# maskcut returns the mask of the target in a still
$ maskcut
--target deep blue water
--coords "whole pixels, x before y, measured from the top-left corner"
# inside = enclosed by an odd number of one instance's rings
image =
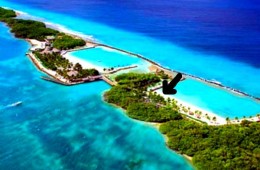
[[[0,88],[1,93],[0,100],[0,169],[11,170],[80,170],[94,170],[135,169],[152,170],[191,169],[190,165],[181,157],[167,148],[163,137],[158,131],[151,127],[131,120],[120,110],[105,103],[102,99],[102,93],[111,87],[103,81],[71,87],[62,86],[45,81],[39,78],[42,74],[35,67],[25,55],[29,47],[25,41],[16,39],[9,33],[7,27],[0,23]],[[22,105],[15,107],[5,107],[18,101],[23,101]]]
[[[138,32],[146,35],[152,37],[169,41],[179,45],[200,51],[210,54],[221,54],[228,58],[248,63],[260,69],[260,2],[256,0],[222,0],[216,1],[194,0],[179,0],[175,1],[159,0],[144,0],[140,1],[132,0],[127,1],[103,0],[72,0],[68,1],[56,0],[44,0],[40,1],[36,0],[8,0],[11,2],[19,3],[45,10],[67,14],[71,16],[80,17],[84,19],[95,21],[114,27],[133,32]]]

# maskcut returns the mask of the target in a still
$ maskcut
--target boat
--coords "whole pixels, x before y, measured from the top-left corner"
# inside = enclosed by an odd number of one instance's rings
[[[13,103],[9,105],[6,106],[8,107],[14,107],[18,106],[22,104],[22,101],[18,101],[18,102]]]

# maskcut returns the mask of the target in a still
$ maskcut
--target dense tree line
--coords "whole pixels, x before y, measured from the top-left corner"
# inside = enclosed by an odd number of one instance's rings
[[[232,169],[251,170],[255,169],[256,170],[260,168],[260,123],[244,123],[244,122],[240,125],[210,126],[203,124],[199,124],[189,120],[183,119],[181,120],[176,120],[165,123],[160,126],[160,131],[168,136],[168,146],[172,149],[190,156],[193,156],[193,163],[198,169],[227,170]]]
[[[167,103],[164,98],[165,97],[163,97],[155,92],[149,92],[148,97],[151,102],[161,104],[166,105]]]
[[[41,22],[37,21],[30,20],[16,19],[8,19],[10,20],[6,20],[6,22],[11,29],[11,32],[15,34],[16,37],[21,38],[35,39],[41,41],[43,41],[44,40],[46,36],[54,36],[58,34],[59,32],[50,28],[47,28],[45,24]]]
[[[61,56],[60,54],[56,53],[42,54],[39,52],[34,52],[35,56],[40,60],[44,67],[45,67],[54,71],[56,71],[60,66],[60,68],[64,68],[66,69],[71,67],[72,65],[69,61],[69,60]]]
[[[158,76],[151,74],[146,75],[144,74],[129,73],[117,76],[116,78],[118,85],[113,87],[107,92],[105,94],[105,100],[110,103],[113,103],[125,109],[128,116],[135,119],[151,122],[164,122],[160,127],[160,131],[168,137],[168,146],[172,149],[182,154],[186,154],[193,157],[192,162],[195,167],[200,170],[228,170],[232,169],[251,170],[257,170],[260,166],[260,124],[244,121],[239,125],[211,126],[193,121],[187,118],[183,118],[178,111],[179,109],[175,101],[169,99],[165,101],[161,96],[155,93],[147,93],[146,91],[148,86],[156,84],[158,81]]]
[[[144,121],[153,122],[166,122],[170,120],[175,120],[182,119],[182,116],[176,111],[171,108],[163,107],[159,107],[155,104],[153,103],[149,103],[142,102],[138,103],[132,103],[128,106],[127,111],[127,115],[132,118]]]
[[[126,85],[132,88],[140,90],[146,90],[148,86],[149,86],[156,83],[160,82],[160,78],[157,76],[153,74],[144,74],[132,73],[128,73],[126,74],[122,74],[116,77],[115,79],[118,83],[120,85]]]
[[[90,76],[94,76],[99,75],[99,72],[95,69],[83,69],[81,65],[78,63],[74,65],[73,64],[69,62],[69,60],[63,57],[58,53],[41,54],[40,52],[34,52],[35,56],[40,60],[43,66],[54,71],[57,71],[58,74],[70,80],[81,78],[84,78]],[[70,71],[76,71],[77,74],[72,76],[69,76],[68,73]]]
[[[105,99],[109,102],[117,105],[125,109],[129,117],[140,120],[154,122],[165,122],[171,120],[180,119],[181,115],[177,112],[170,108],[164,107],[160,107],[155,100],[155,102],[149,98],[150,95],[146,93],[147,87],[154,84],[159,83],[160,79],[156,74],[151,74],[125,73],[127,74],[121,74],[114,79],[118,82],[118,85],[113,87],[107,92],[105,94]]]
[[[71,36],[63,34],[63,35],[56,36],[58,37],[54,40],[53,44],[53,48],[54,46],[55,48],[63,50],[72,49],[79,46],[83,46],[87,43],[82,39],[78,38],[75,38]]]
[[[0,8],[0,21],[6,21],[6,20],[11,18],[16,17],[16,15],[15,11],[2,8],[1,6]]]
[[[37,21],[29,20],[17,19],[13,18],[16,17],[16,13],[12,10],[5,9],[0,7],[0,21],[2,21],[6,23],[11,29],[11,31],[16,37],[21,38],[35,39],[41,41],[45,40],[46,36],[54,36],[55,38],[53,44],[54,48],[65,50],[74,48],[78,46],[83,46],[86,44],[84,40],[79,38],[75,38],[71,36],[65,34],[53,29],[49,28],[47,28],[45,24],[41,22]]]

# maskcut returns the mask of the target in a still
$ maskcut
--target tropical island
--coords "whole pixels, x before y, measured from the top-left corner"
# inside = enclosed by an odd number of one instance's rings
[[[86,42],[79,37],[66,34],[50,28],[47,28],[45,24],[38,21],[18,19],[14,18],[18,15],[12,10],[7,10],[3,8],[0,8],[0,21],[4,22],[11,28],[11,32],[15,35],[15,37],[24,39],[28,41],[32,46],[31,50],[27,53],[30,58],[38,68],[54,79],[52,80],[63,84],[68,85],[76,84],[88,81],[93,81],[101,78],[98,71],[92,68],[88,69],[83,69],[80,63],[73,64],[67,59],[62,56],[63,50],[69,50],[85,46]]]
[[[185,116],[181,107],[178,106],[176,100],[166,99],[158,94],[146,91],[148,87],[160,81],[161,76],[152,74],[140,74],[130,73],[120,75],[115,78],[118,84],[105,93],[105,100],[116,105],[121,107],[126,110],[126,114],[131,118],[143,121],[157,123],[159,127],[160,132],[166,135],[167,139],[167,144],[170,148],[179,153],[187,155],[192,158],[192,164],[198,169],[212,169],[216,170],[231,169],[258,169],[260,166],[260,149],[259,145],[260,141],[259,137],[260,133],[260,124],[256,122],[251,122],[247,120],[243,120],[240,124],[229,124],[218,126],[210,126],[205,123],[195,120],[191,117]]]
[[[177,100],[164,97],[153,90],[161,87],[160,82],[164,79],[169,79],[175,74],[159,67],[155,62],[154,66],[156,71],[149,73],[126,73],[120,74],[114,77],[110,76],[111,71],[113,73],[124,68],[104,70],[105,74],[101,75],[97,69],[93,68],[84,69],[80,63],[72,63],[62,55],[69,50],[76,50],[95,47],[101,44],[84,40],[78,36],[66,34],[47,27],[44,23],[37,21],[19,19],[15,18],[17,16],[16,11],[0,8],[0,20],[8,25],[16,37],[24,39],[31,43],[32,47],[27,54],[36,66],[39,69],[51,77],[53,81],[66,85],[72,85],[102,79],[113,85],[111,89],[104,94],[104,100],[119,107],[123,108],[128,116],[134,119],[157,124],[156,125],[159,129],[167,138],[167,145],[173,150],[189,157],[192,164],[198,169],[244,169],[259,169],[260,165],[260,141],[259,137],[260,133],[260,123],[247,120],[237,120],[233,122],[227,118],[225,124],[217,124],[218,118],[208,115],[204,115],[208,122],[201,120],[202,115],[201,111],[193,111],[188,107],[180,105]],[[211,121],[214,126],[209,125]]]

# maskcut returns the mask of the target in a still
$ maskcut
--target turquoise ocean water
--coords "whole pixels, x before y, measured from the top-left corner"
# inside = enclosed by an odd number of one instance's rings
[[[8,32],[8,28],[0,23],[0,71],[0,89],[1,93],[0,102],[0,131],[1,135],[0,144],[0,169],[17,170],[32,170],[37,169],[44,170],[48,169],[53,170],[64,169],[68,170],[95,169],[192,169],[183,158],[166,148],[163,137],[158,131],[151,127],[131,120],[124,115],[122,111],[107,104],[102,101],[102,93],[111,87],[102,81],[99,82],[69,87],[62,86],[44,81],[40,79],[41,73],[37,70],[25,55],[29,47],[25,41],[16,39]],[[17,101],[23,101],[23,105],[16,107],[5,107]]]
[[[260,112],[260,102],[258,102],[253,99],[243,96],[233,94],[226,90],[223,90],[193,79],[187,79],[176,86],[178,93],[173,97],[175,97],[184,101],[192,101],[191,103],[194,105],[217,114],[225,118],[228,117],[232,119],[236,117],[241,118],[244,116],[253,116]]]
[[[164,66],[172,69],[184,72],[211,80],[216,80],[227,86],[235,88],[248,93],[252,95],[260,97],[260,85],[255,82],[260,82],[260,69],[256,67],[253,67],[249,64],[234,60],[218,55],[203,53],[184,48],[165,40],[155,39],[144,35],[140,33],[136,33],[123,30],[100,23],[63,14],[60,14],[33,8],[28,6],[20,5],[3,0],[0,5],[9,7],[29,13],[29,14],[50,22],[56,23],[75,31],[92,36],[100,42],[137,53],[155,61]]]
[[[232,60],[219,56],[210,55],[204,54],[180,47],[169,42],[148,37],[138,33],[128,32],[107,26],[106,25],[61,14],[54,13],[3,1],[1,2],[2,6],[6,6],[26,12],[34,17],[28,16],[27,18],[37,19],[58,24],[73,31],[91,36],[98,41],[104,43],[140,54],[166,67],[173,69],[182,71],[213,80],[221,81],[225,85],[244,91],[256,96],[259,96],[260,88],[259,84],[260,80],[260,70],[245,63]],[[248,98],[241,97],[227,91],[222,92],[222,89],[207,87],[209,86],[199,81],[195,87],[193,84],[185,85],[185,89],[179,92],[179,97],[188,99],[187,101],[204,109],[215,112],[219,115],[224,117],[228,116],[232,118],[255,115],[260,112],[260,106],[259,102]],[[100,54],[100,50],[75,52],[77,57],[87,59],[87,56],[90,52],[90,61],[93,62],[94,57],[93,53]],[[186,91],[192,92],[192,97],[188,97],[185,95]],[[124,63],[131,63],[136,59],[128,59]],[[107,65],[111,66],[111,61],[106,60]],[[234,100],[229,100],[231,95]],[[216,99],[213,104],[212,101],[213,99]],[[119,54],[115,53],[116,57]]]
[[[25,55],[29,45],[21,40],[14,39],[11,35],[7,33],[7,28],[1,24],[0,29],[1,36],[0,49],[0,70],[5,70],[0,72],[0,85],[1,95],[0,102],[1,132],[3,136],[0,141],[0,169],[186,169],[190,169],[189,165],[181,158],[166,148],[162,136],[154,129],[130,120],[119,110],[104,103],[101,98],[103,91],[110,88],[107,84],[100,82],[72,87],[65,87],[43,81],[39,78],[42,74],[38,72]],[[260,82],[260,70],[245,63],[232,60],[219,56],[204,54],[183,48],[164,40],[151,38],[139,33],[128,32],[95,22],[62,14],[58,14],[8,2],[4,0],[0,2],[0,6],[5,6],[26,12],[43,20],[59,24],[70,29],[84,34],[91,35],[100,42],[141,54],[169,68],[185,72],[205,78],[219,81],[228,86],[233,87],[259,97],[260,93],[260,86],[255,82]],[[260,104],[252,99],[235,95],[223,90],[211,87],[201,82],[189,80],[179,83],[177,97],[204,108],[217,113],[221,116],[238,117],[254,115],[260,111]],[[20,100],[24,102],[21,107],[7,108],[5,106]],[[75,54],[82,59],[86,56],[85,52]],[[129,59],[126,64],[131,63],[135,60]],[[113,66],[113,62],[104,64]],[[244,81],[239,81],[242,76]]]

